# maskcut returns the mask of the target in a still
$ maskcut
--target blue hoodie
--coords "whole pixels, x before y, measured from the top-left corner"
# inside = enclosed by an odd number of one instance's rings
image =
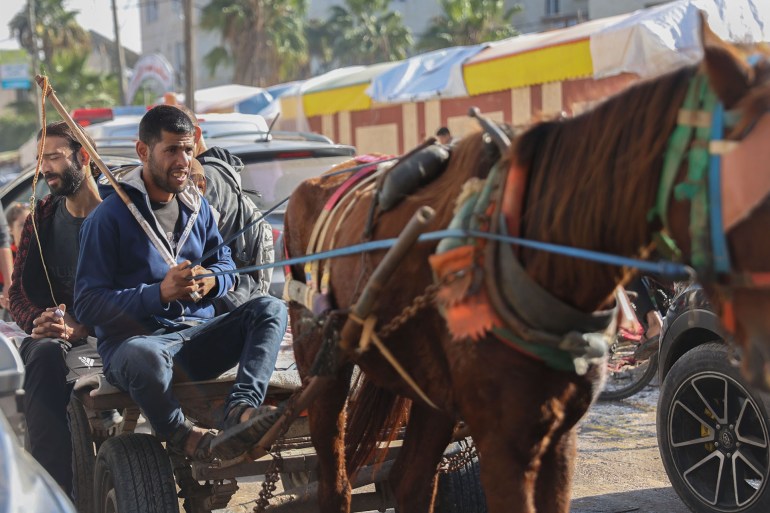
[[[207,319],[215,316],[212,298],[224,296],[234,283],[233,275],[216,276],[217,285],[199,302],[177,300],[170,303],[162,303],[160,297],[160,283],[168,272],[169,266],[117,194],[112,193],[85,219],[80,232],[80,251],[76,278],[74,307],[76,316],[81,323],[95,327],[98,340],[97,348],[106,368],[116,345],[133,336],[150,334],[163,327],[158,318],[180,322],[193,319]],[[178,263],[187,260],[194,260],[221,243],[222,239],[208,205],[189,182],[187,189],[178,194],[183,232],[174,255],[169,244],[167,249]],[[123,187],[142,215],[154,229],[164,243],[166,239],[151,209],[140,166],[126,174],[122,182]],[[213,272],[231,270],[234,266],[228,246],[224,246],[201,265]]]

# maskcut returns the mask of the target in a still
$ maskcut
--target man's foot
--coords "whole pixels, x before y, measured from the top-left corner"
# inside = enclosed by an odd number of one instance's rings
[[[226,460],[234,459],[242,455],[257,444],[260,440],[282,415],[284,408],[264,405],[257,408],[239,404],[232,408],[227,414],[223,423],[223,428],[211,443],[212,454],[219,459]]]
[[[170,436],[167,442],[167,446],[170,451],[184,456],[194,461],[207,462],[212,460],[211,445],[216,433],[195,426],[189,421],[185,419],[185,422],[174,434]]]

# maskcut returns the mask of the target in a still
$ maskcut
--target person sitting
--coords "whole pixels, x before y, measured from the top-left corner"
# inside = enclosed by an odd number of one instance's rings
[[[204,460],[211,457],[212,434],[186,419],[171,389],[172,379],[211,380],[238,364],[235,383],[227,397],[213,456],[231,460],[250,449],[278,417],[278,410],[261,409],[287,323],[287,311],[283,302],[269,295],[254,298],[230,312],[216,317],[212,300],[225,295],[235,282],[229,273],[234,267],[229,248],[225,247],[208,204],[189,179],[194,143],[194,127],[190,119],[176,107],[161,105],[150,109],[141,120],[136,150],[143,165],[128,172],[123,178],[122,187],[163,244],[155,247],[117,194],[109,194],[83,225],[81,236],[81,257],[76,276],[75,309],[79,318],[95,327],[106,380],[130,394],[158,435],[166,440],[169,448],[190,458]],[[216,247],[217,251],[199,266],[191,267],[190,263]],[[218,271],[225,274],[195,278]],[[169,258],[177,263],[169,268]]]
[[[86,343],[90,328],[73,311],[74,278],[79,254],[79,231],[85,217],[102,202],[93,175],[92,160],[64,121],[47,124],[45,143],[39,156],[41,173],[52,193],[36,203],[33,215],[27,216],[21,232],[14,241],[18,247],[14,263],[13,278],[9,293],[11,315],[18,326],[30,335],[21,341],[20,354],[25,367],[24,388],[24,409],[29,440],[29,452],[70,496],[73,490],[72,445],[67,415],[72,385],[67,383],[68,368],[65,358],[71,347]],[[42,129],[37,136],[39,142],[42,135]]]

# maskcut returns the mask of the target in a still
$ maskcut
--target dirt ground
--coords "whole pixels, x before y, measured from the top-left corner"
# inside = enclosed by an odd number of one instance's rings
[[[664,471],[658,451],[655,424],[655,412],[659,388],[652,386],[624,401],[605,403],[596,403],[579,428],[579,452],[573,489],[571,513],[689,513],[688,509],[675,494]],[[255,480],[251,482],[239,482],[240,489],[227,509],[217,510],[222,513],[251,513],[261,484]]]

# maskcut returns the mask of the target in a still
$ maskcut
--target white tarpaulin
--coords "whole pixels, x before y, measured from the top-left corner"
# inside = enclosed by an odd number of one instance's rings
[[[770,41],[770,0],[680,0],[656,7],[635,12],[626,18],[591,35],[590,44],[595,78],[607,77],[627,72],[634,73],[644,78],[661,75],[683,66],[692,65],[700,61],[703,56],[700,38],[699,11],[705,11],[710,28],[722,39],[735,43],[751,43]]]
[[[468,95],[462,75],[462,66],[464,62],[485,48],[488,44],[447,48],[415,56],[404,61],[387,71],[375,77],[366,92],[376,102],[398,102],[421,101],[437,98],[448,98]]]

